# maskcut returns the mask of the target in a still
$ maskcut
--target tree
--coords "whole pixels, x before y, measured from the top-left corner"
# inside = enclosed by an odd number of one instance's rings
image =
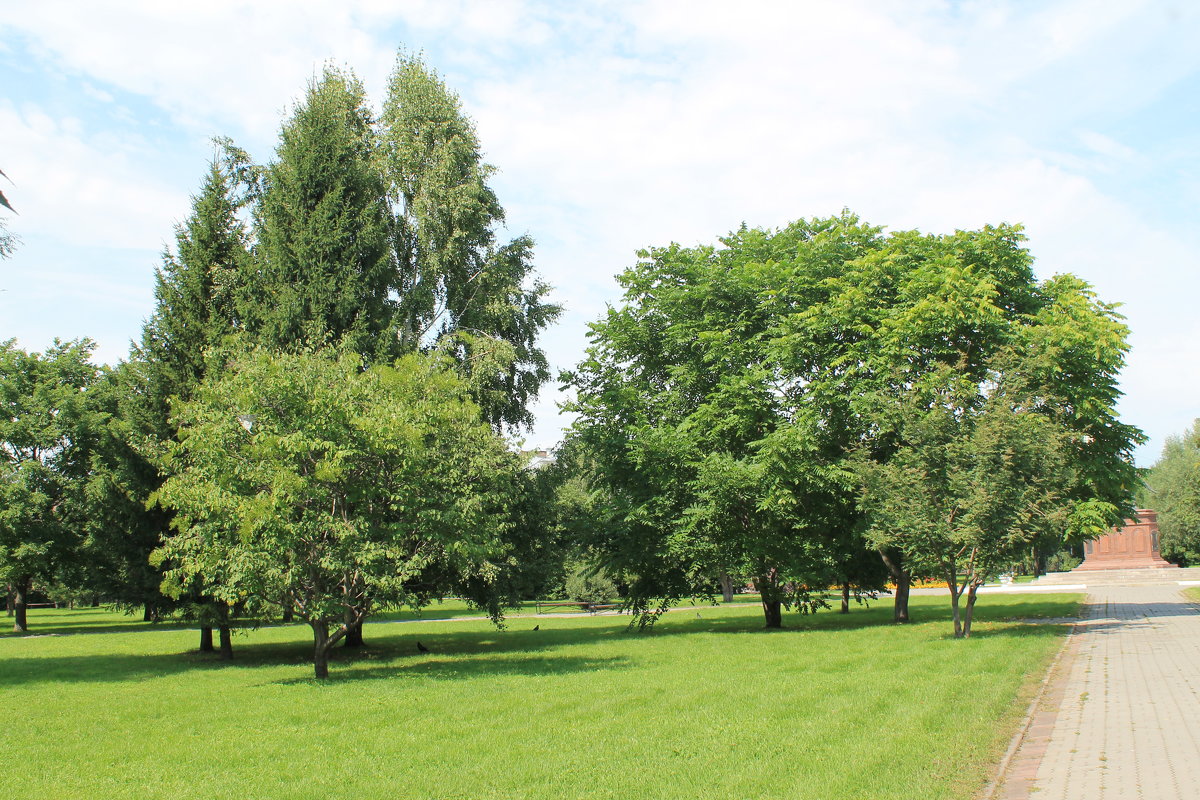
[[[390,79],[381,122],[382,153],[391,202],[396,210],[396,246],[398,311],[396,335],[407,352],[434,342],[455,358],[461,371],[472,379],[472,392],[492,426],[518,428],[533,422],[528,406],[550,374],[544,353],[536,345],[537,336],[560,315],[561,307],[545,302],[550,287],[536,277],[532,267],[532,239],[524,235],[497,247],[495,230],[505,219],[504,211],[487,180],[496,169],[483,162],[474,124],[462,111],[458,97],[418,58],[400,54]]]
[[[87,392],[97,379],[98,369],[89,361],[93,345],[87,340],[55,344],[42,354],[24,352],[11,340],[0,343],[0,444],[0,576],[15,592],[14,631],[27,631],[27,596],[34,580],[49,581],[74,557],[81,520],[81,486],[86,477],[91,447],[100,421],[88,401]]]
[[[136,370],[146,364],[126,362],[105,371],[89,392],[90,402],[101,416],[83,490],[84,511],[79,554],[82,565],[76,589],[84,590],[131,612],[140,607],[145,621],[154,621],[173,609],[173,601],[160,592],[161,574],[149,562],[149,556],[168,527],[169,518],[160,508],[147,508],[147,498],[162,483],[160,474],[146,458],[144,443],[149,431],[163,427],[164,420],[147,420],[147,399],[144,382]]]
[[[767,627],[780,627],[782,607],[796,603],[808,609],[815,600],[809,590],[839,580],[831,541],[851,537],[854,520],[852,478],[821,429],[819,416],[803,404],[803,382],[784,371],[772,352],[780,318],[768,298],[789,286],[818,288],[846,260],[873,246],[875,231],[846,216],[835,220],[800,221],[777,233],[743,228],[721,240],[723,248],[670,246],[641,252],[639,263],[618,278],[626,290],[623,304],[592,327],[590,354],[569,377],[577,389],[575,436],[593,457],[616,503],[604,540],[596,544],[614,573],[630,576],[629,607],[644,614],[689,594],[706,593],[723,572],[750,576],[762,598]]]
[[[115,599],[128,604],[149,600],[146,616],[155,617],[155,608],[175,601],[142,591],[149,555],[168,532],[168,518],[161,508],[147,507],[147,500],[164,480],[149,460],[149,451],[175,438],[178,431],[171,417],[172,404],[189,400],[210,370],[221,371],[231,337],[243,330],[247,288],[252,279],[247,236],[233,196],[233,180],[214,159],[193,202],[190,216],[176,228],[174,252],[165,252],[155,280],[155,308],[128,360],[112,376],[116,395],[108,395],[116,428],[99,453],[91,489],[96,512],[92,519],[105,521],[91,528],[88,545],[109,557],[122,554],[120,562],[109,567],[136,579],[125,585],[132,591]],[[180,608],[201,623],[200,650],[212,650],[212,626],[219,626],[222,643],[229,644],[227,608],[192,591]],[[232,657],[230,646],[225,646],[221,656]]]
[[[1068,274],[1037,283],[1020,226],[1002,225],[938,236],[903,231],[875,240],[859,254],[842,261],[840,252],[826,248],[837,267],[817,283],[773,281],[782,288],[767,295],[781,333],[771,341],[783,373],[798,383],[831,452],[851,453],[883,465],[904,445],[905,409],[948,392],[972,412],[981,408],[995,374],[1008,374],[1009,392],[1023,392],[1036,411],[1068,431],[1066,458],[1073,467],[1073,482],[1063,490],[1072,509],[1067,526],[1054,532],[1059,541],[1094,536],[1130,510],[1129,498],[1137,480],[1130,453],[1142,434],[1116,417],[1117,377],[1124,360],[1126,330],[1113,306],[1098,301],[1085,283]],[[926,561],[909,558],[899,549],[886,547],[881,551],[898,578]]]
[[[373,120],[361,82],[352,74],[327,66],[319,79],[310,83],[304,98],[281,128],[275,161],[265,171],[265,185],[257,211],[257,242],[253,293],[247,305],[247,324],[256,343],[284,351],[342,343],[371,362],[392,357],[400,351],[392,333],[393,309],[389,293],[397,288],[389,243],[389,215],[382,176],[378,168]]]
[[[947,396],[968,417],[984,408],[994,382],[1003,376],[1007,392],[1064,433],[1063,460],[1073,468],[1060,496],[1068,511],[1050,535],[1078,539],[1097,534],[1128,510],[1136,478],[1130,453],[1142,434],[1116,417],[1116,378],[1124,361],[1126,330],[1114,308],[1097,300],[1087,285],[1070,275],[1037,283],[1020,228],[1006,225],[937,236],[904,231],[886,236],[846,211],[836,218],[797,221],[776,232],[743,228],[721,240],[721,248],[653,249],[620,278],[626,289],[625,303],[594,325],[589,356],[570,378],[579,391],[577,435],[593,450],[620,505],[610,548],[645,584],[635,594],[670,598],[696,584],[699,573],[736,564],[759,585],[769,626],[777,623],[782,587],[803,592],[805,586],[848,583],[852,572],[869,585],[881,578],[860,559],[866,540],[874,543],[897,582],[896,620],[907,620],[907,586],[911,574],[936,567],[936,560],[877,536],[863,538],[873,506],[856,503],[865,462],[884,466],[912,445],[906,437],[917,409],[931,414]]]
[[[498,430],[519,427],[533,420],[527,406],[549,374],[545,356],[536,345],[537,336],[560,312],[543,300],[549,288],[533,276],[531,240],[526,236],[496,248],[494,228],[503,220],[503,211],[485,179],[493,170],[482,162],[473,126],[439,78],[418,60],[401,57],[391,79],[382,119],[375,125],[360,82],[352,75],[328,67],[283,127],[275,162],[264,170],[245,169],[245,159],[230,149],[241,172],[250,175],[248,198],[257,198],[257,291],[250,296],[246,318],[255,342],[284,350],[344,342],[369,363],[387,363],[401,353],[436,350],[454,358],[485,418]],[[360,629],[346,637],[347,646],[362,644]]]
[[[1160,548],[1163,556],[1169,560],[1188,565],[1200,564],[1200,420],[1198,420],[1180,436],[1169,437],[1164,444],[1161,456],[1147,474],[1144,489],[1141,494],[1142,507],[1157,510],[1160,535]]]
[[[855,330],[844,349],[834,353],[850,377],[823,388],[819,379],[809,386],[846,392],[846,408],[864,433],[856,450],[873,477],[860,508],[867,513],[873,541],[901,552],[908,564],[935,568],[952,581],[940,542],[956,540],[964,553],[995,568],[1000,558],[1016,559],[1009,546],[1011,537],[1027,546],[1038,538],[1063,543],[1097,535],[1132,510],[1130,501],[1137,478],[1130,454],[1142,433],[1116,419],[1117,377],[1124,360],[1127,330],[1113,307],[1097,300],[1088,286],[1069,274],[1037,284],[1019,227],[1003,226],[942,236],[893,234],[880,251],[853,263],[832,283],[828,302],[807,309],[808,318]],[[994,529],[981,531],[975,540],[942,517],[943,534],[909,538],[887,530],[889,487],[904,485],[903,475],[932,467],[922,452],[927,440],[959,453],[954,471],[967,476],[981,452],[974,436],[999,424],[998,390],[1011,405],[1034,417],[1019,416],[1023,426],[1045,425],[1046,444],[1056,440],[1057,454],[1013,450],[1010,459],[1024,459],[1061,483],[1052,487],[1041,483],[1043,476],[1006,461],[1004,470],[981,474],[973,489],[942,487],[927,513],[951,515],[960,521],[979,493],[1011,493],[1021,480],[1028,491],[1044,493],[1036,503],[1023,495],[1022,502],[1042,515],[1042,523],[1022,525],[993,513]],[[944,419],[931,440],[930,425],[949,412],[957,428]],[[983,579],[984,570],[962,585]],[[884,496],[871,498],[870,485]],[[911,520],[926,511],[912,510]]]
[[[212,365],[219,370],[221,351],[228,337],[244,329],[243,317],[247,285],[252,280],[247,235],[232,196],[233,186],[225,171],[215,161],[210,164],[199,194],[193,197],[191,213],[175,232],[175,253],[164,252],[162,266],[155,272],[155,311],[144,326],[141,341],[132,358],[142,364],[130,373],[130,378],[144,378],[148,416],[141,420],[148,426],[148,431],[164,439],[171,435],[170,404],[172,398],[189,399]]]
[[[460,380],[434,358],[410,354],[393,366],[364,368],[360,357],[326,352],[277,354],[261,350],[234,360],[227,371],[202,383],[198,397],[180,407],[180,438],[162,466],[170,475],[156,499],[175,513],[176,532],[155,555],[167,566],[167,579],[181,589],[194,581],[226,604],[244,603],[253,614],[277,614],[282,597],[313,630],[315,676],[327,677],[330,648],[367,614],[368,602],[419,605],[450,590],[469,592],[494,580],[504,553],[501,538],[508,517],[509,477],[516,461],[481,418]],[[499,605],[486,608],[498,620]]]
[[[909,561],[943,577],[950,590],[955,638],[969,637],[978,586],[1021,557],[1037,535],[1050,532],[1062,535],[1070,508],[1064,497],[1073,480],[1066,458],[1067,431],[1046,416],[1031,409],[1028,399],[1006,395],[1003,376],[998,376],[981,404],[948,388],[927,399],[913,400],[900,409],[903,442],[886,462],[865,462],[862,506],[869,524],[867,536],[876,546],[898,548]],[[947,386],[953,386],[956,376],[944,370]],[[959,607],[965,593],[965,610]]]

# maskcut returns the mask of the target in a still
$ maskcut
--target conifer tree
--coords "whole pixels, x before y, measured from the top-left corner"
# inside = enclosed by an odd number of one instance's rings
[[[141,447],[147,440],[170,441],[177,434],[171,418],[172,404],[191,399],[210,369],[221,369],[226,339],[243,328],[241,315],[250,262],[245,232],[227,175],[214,161],[210,166],[200,193],[194,197],[191,216],[177,228],[175,253],[166,252],[156,276],[154,313],[144,326],[141,342],[135,346],[129,364],[123,365],[117,378],[125,385],[116,406],[129,447],[114,446],[101,451],[98,471],[110,479],[93,481],[92,490],[99,504],[111,510],[123,507],[122,497],[141,507],[163,479],[147,461]],[[146,533],[153,528],[164,534],[167,518],[159,509],[147,509],[141,514],[125,514],[125,523],[99,527],[88,539],[94,548],[112,555],[126,553],[129,562],[148,563],[149,552],[158,544],[158,537]],[[222,642],[228,642],[228,609],[196,594],[188,598],[201,621],[222,627]],[[211,628],[206,624],[201,629],[201,650],[211,649]],[[106,537],[125,537],[121,543],[105,543]],[[127,554],[131,541],[141,553]]]
[[[389,217],[382,178],[375,162],[375,134],[363,87],[355,75],[327,66],[320,79],[310,83],[304,99],[282,127],[275,161],[265,172],[266,186],[258,209],[255,293],[247,321],[258,343],[280,351],[342,342],[371,361],[394,356],[398,351],[390,332],[395,271],[389,247]]]

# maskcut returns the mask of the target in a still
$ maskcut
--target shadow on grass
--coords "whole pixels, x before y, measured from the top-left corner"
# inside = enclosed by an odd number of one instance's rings
[[[901,626],[893,622],[893,605],[890,598],[882,598],[870,602],[869,607],[853,606],[850,613],[842,614],[832,608],[814,614],[785,613],[783,631],[840,631],[889,626],[894,627],[919,626],[928,624],[952,626],[952,612],[948,598],[939,596],[910,598],[911,621]],[[1010,596],[1001,603],[995,604],[983,599],[974,608],[974,623],[1003,624],[1007,627],[1023,627],[1024,620],[1072,618],[1079,613],[1079,601],[1069,599],[1057,600],[1040,597],[1016,600]],[[705,629],[715,631],[775,634],[781,631],[762,628],[762,616],[743,615],[736,617],[705,616],[705,609],[700,608],[700,618],[687,618],[685,626],[672,615],[664,616],[654,628],[660,633],[663,625],[672,630],[685,627],[692,631]],[[681,615],[686,618],[690,616],[687,611]]]
[[[0,618],[0,624],[8,623],[0,633],[0,639],[40,636],[58,636],[89,633],[131,633],[186,629],[196,625],[178,620],[168,620],[160,622],[146,622],[140,619],[140,614],[124,616],[119,612],[107,608],[83,609],[31,609],[28,614],[29,631],[22,633],[12,631],[12,617]]]
[[[627,628],[628,617],[591,617],[587,625],[574,625],[575,619],[521,618],[519,629],[431,630],[408,625],[368,624],[365,631],[368,646],[358,651],[336,646],[331,659],[332,680],[368,680],[411,675],[460,679],[487,674],[549,674],[587,670],[631,668],[633,662],[625,657],[592,658],[570,655],[570,648],[627,639],[633,647],[640,638],[702,634],[782,635],[893,627],[891,602],[885,600],[845,614],[825,610],[815,615],[786,614],[784,630],[765,630],[756,608],[742,614],[690,608],[665,616],[645,634]],[[311,681],[311,643],[306,627],[296,626],[294,639],[283,642],[251,642],[235,637],[233,662],[222,662],[213,655],[190,652],[145,654],[78,654],[40,657],[6,656],[0,659],[0,686],[53,683],[144,681],[195,670],[290,667],[304,672],[283,683]],[[1076,612],[1077,602],[1042,598],[977,605],[972,638],[1062,636],[1060,625],[1024,624],[1021,619],[1064,616]],[[914,627],[930,625],[944,626],[946,636],[952,636],[949,603],[913,602]],[[417,640],[430,650],[426,653],[417,652]],[[530,629],[535,623],[543,627],[539,632]]]
[[[416,652],[416,636],[410,633],[371,637],[367,648],[351,650],[336,646],[330,658],[331,680],[369,680],[410,675],[454,680],[485,674],[544,675],[629,667],[633,661],[624,657],[589,658],[563,654],[537,655],[538,650],[559,650],[565,646],[593,643],[612,631],[566,629],[561,631],[525,632],[482,631],[420,635],[430,652]],[[128,682],[146,681],[187,672],[218,669],[295,668],[301,675],[273,683],[292,684],[312,681],[311,642],[304,639],[276,643],[240,644],[235,640],[233,661],[221,661],[214,655],[195,652],[150,654],[93,654],[39,657],[6,657],[0,660],[0,687],[47,683]]]
[[[566,656],[529,656],[498,659],[481,658],[444,660],[430,659],[409,663],[400,660],[374,666],[332,671],[328,680],[318,681],[310,675],[303,678],[290,678],[272,682],[277,685],[324,684],[417,677],[445,680],[460,680],[484,676],[512,675],[526,677],[535,677],[632,668],[633,660],[622,657],[590,658]]]

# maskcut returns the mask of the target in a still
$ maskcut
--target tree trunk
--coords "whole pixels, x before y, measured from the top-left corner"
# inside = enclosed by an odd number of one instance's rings
[[[911,585],[911,574],[903,570],[897,581],[894,604],[894,623],[901,624],[910,622],[909,607],[909,601]]]
[[[99,595],[93,594],[91,601],[91,608],[99,608],[101,603]]]
[[[762,602],[765,618],[765,627],[769,629],[778,629],[782,628],[782,603],[778,600],[770,600],[763,598]]]
[[[346,633],[344,646],[348,648],[360,648],[365,646],[363,639],[363,634],[362,630],[364,618],[358,618],[356,622],[356,615],[352,610],[347,610],[345,616]]]
[[[281,622],[286,624],[294,622],[294,613],[292,604],[290,598],[283,600],[282,609]]]
[[[782,604],[780,594],[780,588],[778,584],[778,571],[774,568],[770,568],[762,575],[754,579],[754,587],[759,592],[765,619],[765,628],[774,629],[782,628]]]
[[[911,585],[911,572],[904,567],[903,558],[898,552],[891,555],[885,550],[880,548],[879,552],[896,586],[894,598],[894,612],[893,617],[894,623],[901,624],[910,622],[909,607],[909,601]]]
[[[14,616],[15,600],[15,592],[12,583],[6,583],[6,615],[10,617]]]
[[[967,595],[967,599],[964,617],[963,638],[969,638],[973,616],[973,610],[977,597],[978,584],[972,583],[969,587]]]
[[[13,597],[14,623],[13,632],[24,633],[28,631],[27,612],[28,593],[31,582],[31,576],[20,576],[12,585]]]
[[[734,598],[733,581],[732,576],[725,572],[721,572],[719,578],[722,591],[722,596],[723,602],[728,603],[733,602]]]
[[[233,656],[231,636],[231,627],[228,625],[219,625],[220,660],[232,660]]]
[[[200,628],[200,639],[199,652],[213,652],[215,648],[213,642],[213,632],[211,626],[204,626]]]
[[[960,610],[960,590],[957,581],[957,576],[954,571],[950,571],[947,575],[947,581],[951,600],[954,631],[954,638],[963,638],[963,631]]]
[[[322,621],[314,621],[310,623],[314,636],[314,669],[315,679],[328,679],[328,658],[330,647],[328,624]]]
[[[143,617],[143,622],[154,622],[156,617],[153,605],[147,602],[144,606]]]

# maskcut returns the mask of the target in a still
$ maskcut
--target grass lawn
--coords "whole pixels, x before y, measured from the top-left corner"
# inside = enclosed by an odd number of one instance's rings
[[[334,659],[329,682],[312,681],[307,627],[268,627],[236,637],[233,664],[197,654],[195,630],[150,627],[101,610],[31,611],[31,630],[49,635],[0,639],[0,714],[8,755],[0,780],[3,796],[62,798],[786,798],[970,798],[987,779],[1025,708],[1028,692],[1060,643],[1065,626],[1023,623],[1027,618],[1071,616],[1078,607],[1079,595],[981,596],[972,640],[952,640],[945,597],[912,597],[914,625],[892,627],[888,601],[848,614],[786,615],[784,631],[765,632],[758,607],[689,608],[665,616],[649,634],[629,633],[623,617],[513,617],[503,632],[476,620],[367,624],[367,651]],[[431,652],[417,653],[418,638]]]

